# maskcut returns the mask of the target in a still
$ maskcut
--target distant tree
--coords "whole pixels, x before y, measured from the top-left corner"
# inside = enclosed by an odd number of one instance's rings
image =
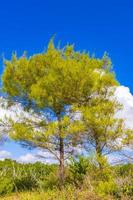
[[[110,66],[111,64],[107,56],[105,56],[101,59],[91,57],[86,53],[75,52],[72,45],[68,45],[61,49],[55,48],[52,39],[48,46],[47,51],[27,58],[25,54],[19,58],[14,54],[13,55],[11,61],[5,61],[5,68],[2,79],[3,81],[3,89],[13,101],[17,101],[23,104],[27,108],[32,108],[36,112],[41,114],[49,110],[52,113],[50,117],[46,117],[46,120],[36,123],[32,123],[26,119],[23,123],[17,123],[13,124],[11,134],[10,134],[13,139],[26,142],[30,145],[32,145],[46,149],[56,157],[60,164],[59,170],[61,183],[64,183],[64,161],[68,158],[69,154],[72,154],[79,138],[80,141],[80,134],[85,130],[84,124],[81,118],[76,119],[73,109],[74,106],[79,108],[86,105],[89,106],[90,102],[94,97],[97,92],[99,87],[103,88],[105,83],[108,88],[118,84],[112,71]],[[101,79],[101,74],[104,74],[104,79]],[[87,116],[84,109],[85,118],[87,118]],[[108,63],[108,69],[106,66]],[[90,120],[94,119],[94,117]]]

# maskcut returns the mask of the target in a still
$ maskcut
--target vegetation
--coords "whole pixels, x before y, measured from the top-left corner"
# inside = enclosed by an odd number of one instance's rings
[[[45,195],[45,199],[57,199],[64,200],[69,198],[70,199],[98,199],[121,199],[125,197],[127,199],[131,199],[133,195],[133,173],[132,175],[133,166],[132,164],[118,165],[113,167],[105,165],[102,170],[98,167],[94,158],[85,158],[80,156],[76,159],[71,160],[69,165],[65,169],[67,175],[64,186],[61,191],[59,189],[59,185],[58,166],[54,164],[49,165],[38,162],[34,164],[21,164],[11,160],[0,161],[0,172],[1,170],[0,179],[0,194],[2,198],[8,199],[8,197],[3,197],[10,194],[9,199],[13,198],[14,194],[11,195],[11,193],[16,193],[16,198],[25,199],[35,197],[32,199],[42,199]]]
[[[46,199],[50,191],[51,199],[61,198],[76,199],[87,199],[93,195],[92,199],[105,198],[105,199],[114,198],[120,199],[124,195],[131,198],[132,194],[132,175],[128,173],[129,177],[127,184],[124,189],[120,183],[125,180],[125,176],[120,173],[123,167],[127,168],[128,172],[132,169],[132,165],[125,165],[117,167],[111,167],[108,163],[105,155],[111,152],[119,151],[124,147],[132,144],[133,138],[132,130],[125,127],[124,120],[116,117],[116,113],[123,107],[117,101],[114,96],[115,89],[119,84],[112,69],[112,64],[110,59],[106,54],[101,58],[90,57],[88,53],[75,51],[73,45],[67,45],[61,49],[55,47],[52,39],[49,43],[46,52],[34,55],[29,58],[25,54],[19,58],[14,53],[11,60],[5,62],[5,69],[2,77],[3,85],[3,90],[12,103],[19,102],[28,111],[33,110],[40,118],[40,120],[25,119],[16,121],[9,119],[8,124],[9,136],[13,139],[33,148],[40,148],[52,154],[60,165],[45,165],[40,163],[24,165],[12,161],[6,160],[3,167],[8,166],[8,170],[6,170],[5,177],[2,175],[1,179],[3,179],[0,192],[2,194],[19,191],[30,190],[45,191]],[[79,149],[84,153],[85,157],[79,156],[77,150]],[[93,159],[87,158],[93,150],[95,156]],[[70,197],[65,195],[69,193]]]

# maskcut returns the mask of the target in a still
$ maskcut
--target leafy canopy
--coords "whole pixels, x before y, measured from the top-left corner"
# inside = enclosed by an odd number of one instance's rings
[[[73,151],[69,151],[76,143],[77,138],[83,139],[79,136],[85,129],[86,125],[81,119],[76,120],[71,116],[71,112],[75,112],[74,108],[81,111],[87,119],[91,119],[91,126],[95,126],[99,127],[98,133],[101,129],[98,123],[106,123],[106,119],[101,121],[92,121],[97,119],[93,114],[95,111],[102,112],[103,108],[103,104],[98,104],[99,99],[97,99],[97,107],[92,107],[92,101],[95,100],[95,96],[101,96],[103,97],[110,87],[118,85],[118,83],[115,78],[115,75],[112,71],[112,65],[110,60],[106,54],[100,59],[94,57],[90,57],[88,53],[75,51],[72,45],[66,45],[63,49],[59,49],[54,46],[53,40],[51,40],[46,51],[42,53],[34,55],[28,58],[25,54],[21,57],[17,58],[16,54],[13,54],[11,61],[5,61],[5,68],[2,79],[3,79],[3,90],[14,100],[24,102],[24,106],[27,106],[31,108],[36,108],[35,111],[38,110],[44,111],[45,107],[49,109],[53,112],[55,117],[47,120],[47,123],[38,124],[38,129],[34,129],[34,126],[29,125],[27,121],[22,124],[14,124],[11,136],[12,137],[17,140],[22,140],[34,143],[38,147],[46,148],[55,155],[59,151],[63,148],[64,153]],[[62,139],[62,144],[60,143],[60,139]],[[69,108],[69,113],[67,109],[67,108]],[[42,125],[44,129],[41,129]],[[102,139],[100,135],[100,140]]]
[[[99,87],[104,87],[106,83],[106,87],[112,86],[117,84],[113,73],[110,72],[111,68],[111,63],[107,56],[103,56],[102,60],[91,57],[86,53],[75,52],[72,45],[66,45],[63,49],[59,49],[54,47],[53,40],[51,40],[48,46],[47,51],[39,54],[34,55],[29,58],[27,58],[25,54],[19,58],[14,54],[13,55],[11,61],[5,61],[5,69],[3,75],[3,81],[4,91],[8,93],[12,97],[17,97],[28,100],[31,103],[35,103],[39,108],[48,107],[57,112],[64,109],[64,105],[71,105],[77,103],[83,103],[89,100],[92,94],[96,92]]]

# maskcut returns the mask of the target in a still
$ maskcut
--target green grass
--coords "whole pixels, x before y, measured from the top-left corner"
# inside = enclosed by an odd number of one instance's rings
[[[59,190],[53,190],[45,192],[27,192],[17,193],[13,194],[10,196],[1,197],[0,200],[101,200],[96,195],[91,192],[84,190],[86,191],[76,190],[76,191],[71,188],[67,189],[65,189],[61,191]]]

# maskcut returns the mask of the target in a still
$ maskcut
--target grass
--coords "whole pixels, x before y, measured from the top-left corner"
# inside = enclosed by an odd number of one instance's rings
[[[25,192],[15,193],[8,196],[4,196],[0,197],[0,200],[117,200],[113,198],[108,196],[109,197],[102,198],[104,197],[99,197],[95,194],[94,193],[89,191],[90,190],[75,190],[71,188],[67,188],[69,189],[64,189],[60,191],[61,190],[51,190],[44,192]],[[132,198],[129,198],[125,196],[124,196],[120,199],[123,200],[132,200]]]
[[[91,192],[90,192],[86,190],[84,191],[71,189],[69,188],[70,189],[65,189],[61,191],[59,190],[53,190],[45,192],[25,192],[12,194],[11,196],[0,197],[0,200],[99,200],[102,198],[99,198]]]

